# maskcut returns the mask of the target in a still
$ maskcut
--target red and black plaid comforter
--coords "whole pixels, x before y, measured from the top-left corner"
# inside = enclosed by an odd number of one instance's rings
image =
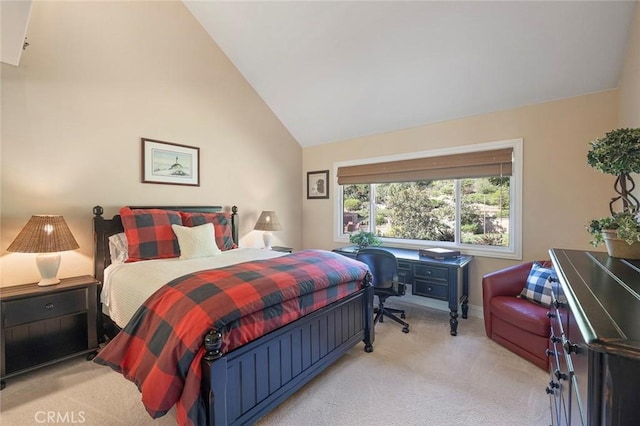
[[[201,381],[201,360],[204,353],[203,337],[212,327],[223,333],[223,352],[227,352],[350,294],[359,290],[367,270],[364,264],[331,252],[316,250],[308,250],[273,259],[241,263],[233,266],[196,272],[174,280],[153,294],[136,313],[125,328],[100,352],[94,361],[111,367],[136,384],[141,392],[143,404],[153,419],[163,415],[177,403],[177,419],[180,424],[202,424],[204,416],[203,405],[199,397]]]

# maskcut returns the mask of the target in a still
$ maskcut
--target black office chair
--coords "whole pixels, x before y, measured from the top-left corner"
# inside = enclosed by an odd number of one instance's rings
[[[357,254],[357,260],[367,264],[373,277],[374,294],[378,297],[379,302],[374,321],[374,325],[378,322],[382,323],[384,317],[389,318],[403,326],[402,330],[405,334],[409,332],[409,324],[401,320],[406,317],[404,310],[394,309],[383,306],[386,300],[389,296],[401,296],[405,294],[406,288],[404,279],[400,282],[402,276],[399,272],[397,259],[393,254],[383,249],[371,248],[361,248]],[[401,314],[399,318],[394,314]]]

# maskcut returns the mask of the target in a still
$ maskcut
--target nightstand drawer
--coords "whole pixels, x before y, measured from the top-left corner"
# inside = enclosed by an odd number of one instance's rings
[[[10,327],[22,324],[84,311],[88,310],[87,303],[87,292],[85,288],[80,289],[15,300],[2,303],[2,309],[4,312],[4,327]]]
[[[440,267],[419,265],[414,265],[414,278],[424,278],[430,280],[441,281],[445,284],[448,283],[448,277],[449,279],[448,270],[449,269]]]

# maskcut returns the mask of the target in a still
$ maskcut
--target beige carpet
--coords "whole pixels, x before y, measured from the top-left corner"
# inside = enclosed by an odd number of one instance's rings
[[[412,326],[409,334],[402,333],[398,325],[390,321],[377,325],[373,354],[364,353],[362,344],[355,347],[333,366],[260,421],[259,425],[365,425],[376,424],[399,425],[525,425],[537,426],[550,424],[549,400],[544,391],[549,377],[546,373],[486,338],[481,319],[475,318],[460,321],[458,337],[451,337],[448,332],[448,313],[428,308],[394,302],[407,309],[407,319]],[[175,425],[174,411],[155,421],[148,417],[140,402],[140,396],[135,386],[108,368],[77,358],[72,360],[7,380],[7,386],[0,394],[0,423],[4,426],[53,424],[118,425]]]

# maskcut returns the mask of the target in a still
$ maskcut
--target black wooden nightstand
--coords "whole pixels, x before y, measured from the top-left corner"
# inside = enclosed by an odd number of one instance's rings
[[[277,246],[273,246],[272,245],[271,250],[275,251],[280,252],[292,253],[293,249],[289,247]]]
[[[92,359],[98,349],[97,328],[97,291],[99,282],[89,275],[63,279],[55,286],[40,287],[36,283],[0,288],[0,380],[0,389],[5,387],[4,379],[83,354],[89,354],[88,359]]]

